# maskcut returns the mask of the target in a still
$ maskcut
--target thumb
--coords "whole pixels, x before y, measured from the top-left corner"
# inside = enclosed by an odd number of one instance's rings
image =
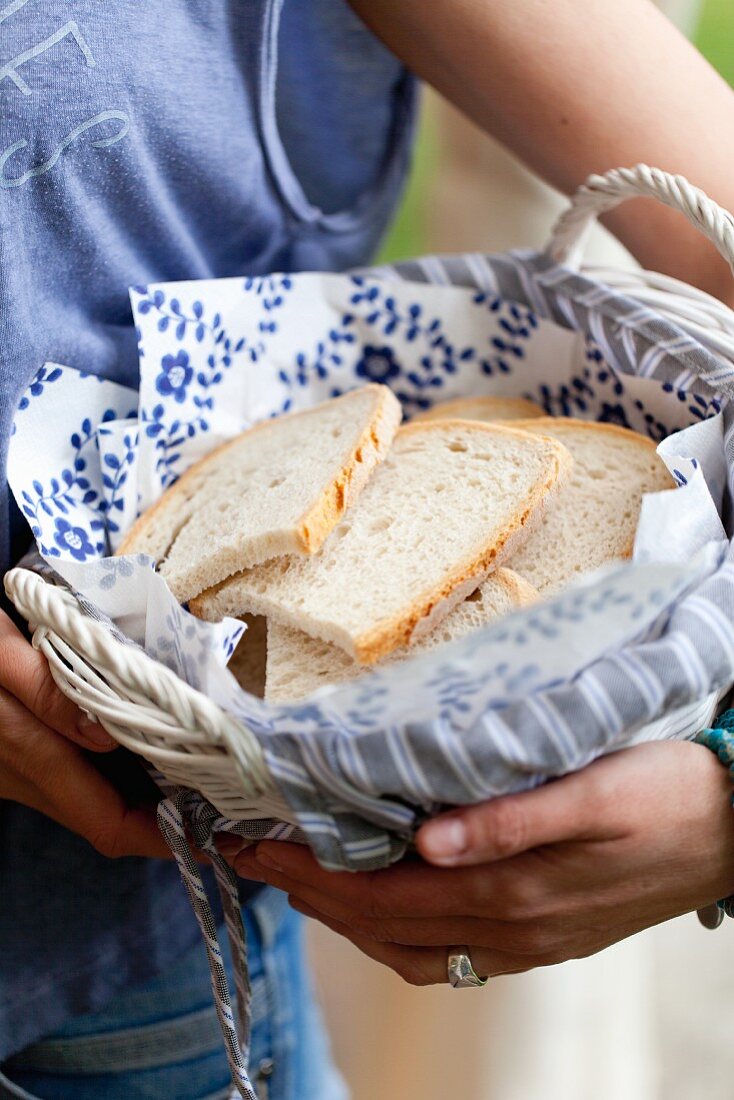
[[[506,859],[540,846],[578,838],[588,831],[588,820],[584,812],[586,801],[582,787],[575,783],[576,776],[570,776],[526,793],[506,796],[439,816],[422,826],[417,835],[416,842],[418,850],[426,861],[441,866],[456,866],[478,864]]]

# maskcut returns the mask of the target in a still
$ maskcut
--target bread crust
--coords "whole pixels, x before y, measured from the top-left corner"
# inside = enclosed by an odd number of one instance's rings
[[[637,445],[648,451],[657,451],[657,446],[654,441],[638,432],[619,425],[604,422],[579,420],[571,417],[552,417],[547,416],[540,418],[530,418],[526,420],[514,422],[513,425],[530,432],[540,432],[551,428],[560,429],[561,435],[564,430],[589,430],[617,436]],[[678,488],[675,480],[661,461],[661,474],[669,484],[655,491],[668,491]],[[635,531],[622,552],[622,559],[632,559],[636,535]]]
[[[539,514],[549,495],[559,488],[571,471],[573,463],[570,453],[563,445],[551,437],[518,429],[513,425],[471,421],[472,431],[485,434],[490,438],[503,435],[515,440],[537,442],[539,435],[547,445],[548,465],[545,477],[535,485],[521,507],[495,538],[491,546],[483,546],[456,564],[440,583],[421,592],[399,616],[378,623],[370,630],[352,639],[324,638],[341,646],[361,665],[372,665],[402,646],[409,644],[415,630],[421,623],[426,632],[434,626],[485,579],[487,575],[511,554],[518,541],[525,535],[528,521]],[[452,425],[465,429],[469,422],[462,420],[418,421],[401,427],[398,434],[402,437],[433,432],[446,433]],[[247,611],[270,615],[276,620],[314,634],[313,630],[286,616],[280,616],[254,598],[247,607],[226,606],[215,615],[238,614]],[[211,617],[212,604],[228,580],[204,592],[190,603],[190,610],[199,617]]]
[[[536,588],[520,574],[507,566],[501,566],[496,571],[496,578],[508,592],[513,603],[519,608],[523,608],[539,602],[541,597]]]
[[[271,557],[295,553],[312,554],[319,550],[327,536],[362,489],[376,466],[388,452],[402,416],[400,404],[388,387],[372,383],[360,389],[374,392],[376,402],[371,421],[365,427],[348,460],[310,508],[303,513],[295,529],[283,534]],[[212,464],[219,463],[228,451],[240,445],[244,435],[251,437],[272,428],[274,421],[269,419],[260,422],[241,434],[217,447],[193,465],[137,520],[116,551],[116,556],[138,552],[145,544],[146,539],[168,509],[176,506],[192,487],[194,492]],[[325,402],[319,405],[277,419],[291,422],[323,406]],[[351,391],[327,403],[341,402],[350,399],[356,391]],[[185,523],[186,519],[174,536],[166,551],[168,553]]]
[[[373,387],[381,389],[376,415],[372,423],[365,428],[349,460],[323,493],[322,498],[303,514],[299,524],[298,535],[303,553],[310,554],[317,552],[345,512],[354,502],[379,463],[389,451],[400,424],[402,411],[398,401],[387,387]]]
[[[464,582],[473,581],[475,588],[495,568],[510,557],[518,541],[522,538],[529,520],[547,503],[548,497],[559,489],[572,470],[573,461],[567,449],[551,437],[515,428],[515,422],[510,425],[473,421],[471,425],[492,435],[499,432],[517,437],[540,436],[549,444],[549,469],[543,482],[535,487],[521,510],[501,532],[493,546],[481,550],[474,556],[466,558],[453,569],[440,585],[421,594],[403,616],[388,623],[379,625],[355,639],[353,655],[359,664],[372,665],[400,646],[409,644],[414,632],[422,620],[430,618],[434,626],[468,594],[461,591]],[[408,424],[401,429],[402,434],[420,430],[444,430],[448,425],[468,423],[461,420],[439,420]],[[434,608],[439,612],[434,618]]]
[[[327,685],[334,687],[370,674],[372,669],[357,664],[340,647],[309,635],[292,627],[284,627],[270,619],[268,623],[268,649],[265,694],[266,700],[276,703],[287,703],[310,697],[314,691]],[[317,648],[312,652],[311,661],[315,660],[317,664],[325,659],[331,661],[333,675],[318,682],[314,680],[312,689],[300,692],[283,694],[282,685],[283,671],[287,666],[283,660],[283,654],[279,655],[280,662],[274,674],[271,639],[275,627],[295,635],[309,645]],[[536,589],[520,575],[506,567],[499,567],[490,577],[494,577],[495,586],[505,592],[510,606],[507,611],[485,621],[485,625],[499,620],[505,614],[522,609],[541,599]],[[421,652],[421,647],[412,643],[406,648],[397,650],[379,667],[384,668],[407,661]],[[432,648],[444,644],[434,642]],[[478,623],[474,629],[480,629],[482,625]],[[480,587],[474,591],[482,591]]]
[[[472,414],[473,409],[485,414],[479,422],[494,422],[508,419],[513,423],[518,419],[543,418],[545,414],[542,408],[526,398],[486,395],[456,398],[437,403],[428,410],[414,417],[414,423],[439,419],[476,419]],[[509,418],[502,415],[503,410],[513,412]]]
[[[529,418],[512,422],[512,427],[523,431],[543,434],[543,429],[578,430],[586,430],[619,436],[637,444],[647,451],[657,451],[657,444],[647,436],[628,428],[615,424],[605,422],[581,420],[570,417],[561,417],[543,416],[538,418]],[[675,480],[669,475],[671,485],[675,487]]]

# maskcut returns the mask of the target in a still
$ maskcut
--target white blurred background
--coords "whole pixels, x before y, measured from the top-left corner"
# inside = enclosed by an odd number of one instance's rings
[[[320,995],[330,1029],[336,1059],[357,1100],[649,1100],[731,1100],[734,1095],[734,1048],[729,1035],[734,1016],[734,921],[711,934],[690,915],[620,944],[594,958],[521,976],[496,979],[485,990],[456,992],[448,988],[413,989],[319,925],[310,927],[310,943]],[[427,96],[413,181],[385,257],[447,251],[502,250],[513,247],[542,245],[564,200],[527,172],[499,146],[434,95]],[[664,9],[729,77],[734,78],[734,0],[659,0]],[[597,228],[590,244],[588,258],[618,265],[634,262],[606,232]]]

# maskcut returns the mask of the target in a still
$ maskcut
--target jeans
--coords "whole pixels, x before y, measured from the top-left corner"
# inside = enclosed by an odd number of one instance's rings
[[[58,1031],[11,1058],[0,1070],[0,1098],[63,1100],[226,1100],[231,1091],[230,1077],[212,999],[208,967],[203,944],[197,944],[177,966],[141,988],[127,990],[101,1011],[74,1019]],[[253,991],[250,1078],[261,1100],[347,1100],[347,1090],[331,1062],[320,1015],[313,1000],[303,952],[301,918],[288,907],[285,895],[268,888],[259,893],[245,911],[250,971]],[[230,988],[234,996],[231,964],[226,954]],[[221,929],[219,942],[225,947],[226,937]]]

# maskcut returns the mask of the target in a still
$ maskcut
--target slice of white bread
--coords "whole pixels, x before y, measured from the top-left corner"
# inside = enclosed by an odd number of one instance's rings
[[[247,627],[230,659],[227,667],[232,672],[240,686],[247,692],[260,698],[264,697],[266,677],[267,641],[267,621],[261,616],[246,615],[242,617]]]
[[[417,415],[413,420],[456,419],[469,419],[487,422],[513,421],[545,416],[544,411],[532,401],[522,398],[494,396],[476,396],[450,400],[438,403],[428,410]]]
[[[612,561],[628,559],[632,554],[643,494],[675,488],[674,481],[650,440],[632,431],[612,425],[561,418],[545,418],[522,422],[523,429],[552,436],[566,446],[573,456],[573,474],[545,512],[539,525],[524,544],[513,553],[509,564],[545,595],[558,590],[579,574],[592,570]]]
[[[177,600],[184,602],[238,570],[286,554],[313,554],[351,505],[389,449],[402,417],[399,403],[387,386],[369,385],[307,410],[264,421],[217,449],[189,469],[135,524],[118,549],[118,554],[141,552],[153,555]]]
[[[501,426],[456,420],[406,425],[397,435],[391,452],[367,485],[357,505],[326,542],[320,554],[309,559],[285,558],[240,573],[191,601],[191,610],[201,617],[216,621],[229,614],[257,613],[338,645],[359,663],[371,664],[433,628],[456,604],[462,601],[527,534],[526,529],[572,464],[567,450],[554,439]]]
[[[365,667],[356,663],[341,648],[270,620],[267,631],[267,663],[265,697],[268,702],[289,702],[309,696],[321,687],[348,681],[366,673]],[[531,604],[538,599],[538,592],[519,575],[508,569],[500,567],[485,580],[467,599],[452,610],[433,631],[412,645],[395,651],[383,664],[391,664],[459,638],[514,610]]]

